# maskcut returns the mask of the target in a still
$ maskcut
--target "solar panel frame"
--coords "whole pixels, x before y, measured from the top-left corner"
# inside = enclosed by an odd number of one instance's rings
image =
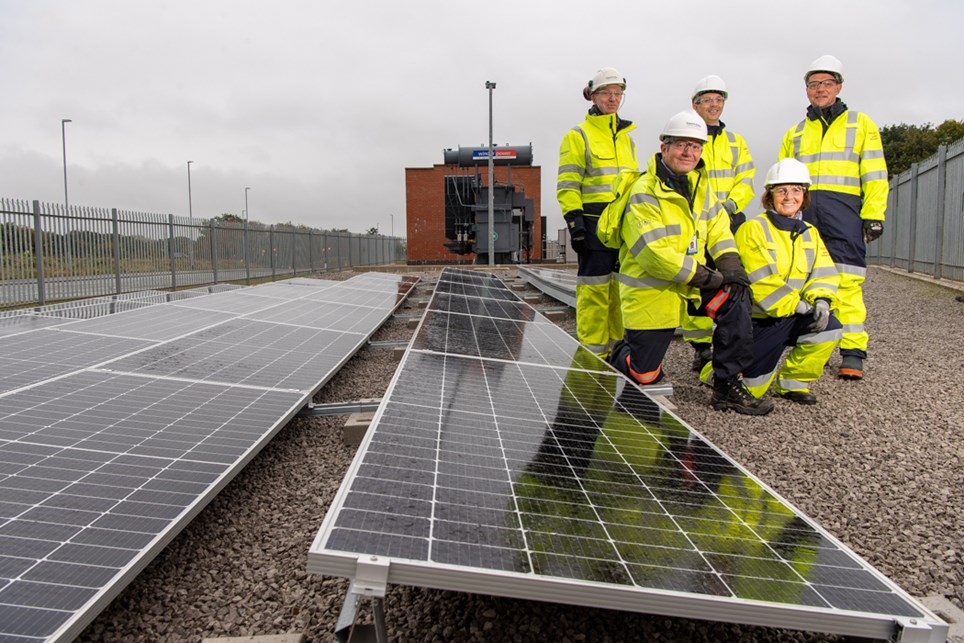
[[[946,624],[763,483],[716,449],[701,435],[664,408],[659,412],[699,444],[691,456],[710,478],[697,478],[702,489],[687,490],[660,483],[661,468],[633,465],[634,476],[654,476],[656,481],[643,488],[645,502],[672,507],[671,518],[684,524],[688,548],[651,549],[651,554],[692,550],[696,566],[685,576],[704,585],[700,594],[679,587],[622,583],[538,573],[506,555],[505,540],[531,532],[506,517],[506,502],[519,506],[518,480],[525,457],[508,457],[506,453],[528,453],[503,444],[501,457],[485,431],[501,421],[509,423],[515,440],[547,425],[556,442],[569,440],[570,452],[579,453],[565,430],[558,433],[541,400],[544,392],[488,415],[472,409],[524,388],[515,378],[498,390],[474,391],[458,383],[469,378],[474,367],[534,373],[523,382],[565,378],[574,371],[591,378],[610,378],[630,387],[622,376],[612,372],[570,370],[546,363],[491,359],[477,355],[467,357],[421,349],[413,339],[308,553],[308,570],[314,573],[351,578],[361,593],[377,594],[391,583],[667,615],[889,639],[898,629],[913,630],[914,640],[943,641]],[[732,469],[751,488],[787,511],[802,525],[768,539],[753,533],[753,520],[739,523],[751,527],[723,538],[713,531],[741,504],[737,487],[707,496],[705,479],[712,479],[714,467]],[[742,576],[754,581],[743,593],[757,596],[751,601],[728,590],[741,578],[721,572],[729,565],[752,563],[755,575],[777,561],[784,572],[793,569],[778,552],[800,536],[804,534],[816,543],[813,579],[792,586],[810,591],[812,581],[832,601],[803,594],[799,604],[777,602],[765,594],[787,586],[779,577]],[[576,570],[581,561],[622,560],[624,580],[646,571],[631,561],[642,543],[628,549],[610,536],[571,538],[561,529],[535,530],[542,545],[570,554],[560,558],[531,558],[539,549],[524,548],[529,557],[550,569]],[[629,487],[619,483],[618,466],[606,473],[614,477],[587,507],[616,510]],[[488,295],[496,290],[467,275],[447,280],[445,270],[436,292]],[[540,503],[538,511],[519,514],[523,521],[539,516],[551,525],[559,500],[525,498]],[[752,558],[734,557],[733,546],[754,540],[764,547]],[[648,395],[632,421],[645,428],[655,403]],[[446,450],[439,446],[463,425],[471,428]],[[877,598],[885,598],[891,612],[874,612]],[[626,531],[629,526],[602,522],[603,528]],[[428,360],[429,365],[410,374],[413,363]],[[461,505],[438,497],[463,496]],[[495,475],[501,467],[511,474],[506,480]],[[767,514],[757,514],[760,524],[768,524]],[[855,604],[851,597],[860,595],[867,603]],[[578,522],[591,530],[597,522]],[[427,477],[425,465],[435,466]],[[419,417],[429,425],[422,431]],[[415,337],[426,327],[424,319]],[[825,607],[808,604],[819,600]]]

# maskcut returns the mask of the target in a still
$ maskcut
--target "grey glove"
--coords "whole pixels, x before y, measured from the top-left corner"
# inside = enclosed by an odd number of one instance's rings
[[[826,330],[830,317],[830,304],[828,300],[820,298],[815,301],[812,312],[813,320],[807,330],[811,333],[819,333]]]
[[[813,309],[813,305],[801,299],[796,306],[794,312],[795,314],[802,315],[810,314]]]
[[[732,216],[737,210],[737,205],[732,199],[728,199],[722,203],[722,207],[725,209],[728,214]]]
[[[883,232],[883,222],[876,220],[863,220],[863,236],[866,243],[869,243],[879,238]]]

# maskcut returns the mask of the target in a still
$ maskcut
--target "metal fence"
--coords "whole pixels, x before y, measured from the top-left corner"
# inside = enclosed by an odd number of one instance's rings
[[[360,266],[404,262],[405,246],[401,238],[309,229],[305,227],[224,222],[167,215],[83,207],[0,199],[0,309],[44,304],[55,301],[110,295],[149,289],[173,290],[206,284],[282,278],[302,273],[334,271]]]
[[[908,170],[891,179],[885,226],[885,234],[867,248],[869,264],[887,265],[913,272],[921,272],[940,279],[964,281],[964,138],[949,145],[942,145],[934,156],[914,165]]]

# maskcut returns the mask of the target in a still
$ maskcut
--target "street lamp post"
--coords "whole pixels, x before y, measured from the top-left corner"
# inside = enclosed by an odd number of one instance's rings
[[[488,158],[488,245],[489,249],[488,258],[488,266],[494,266],[495,243],[494,208],[494,162],[493,139],[493,90],[497,87],[495,82],[486,81],[485,86],[489,93],[489,135]]]
[[[191,164],[194,162],[189,160],[187,163],[187,169],[188,189],[189,203],[190,247],[189,245],[192,271],[196,268],[195,263],[194,238],[195,237],[193,217],[191,186]]]
[[[248,242],[248,224],[249,218],[248,195],[248,191],[252,188],[248,187],[245,187],[245,200],[244,223],[243,239],[244,245],[244,261],[246,268],[246,283],[250,284],[250,268]]]
[[[390,213],[391,231],[391,236],[394,237],[394,215]]]
[[[68,198],[67,177],[66,145],[65,140],[65,124],[73,121],[70,119],[62,119],[62,136],[63,158],[64,183],[65,203],[65,213],[69,206]]]

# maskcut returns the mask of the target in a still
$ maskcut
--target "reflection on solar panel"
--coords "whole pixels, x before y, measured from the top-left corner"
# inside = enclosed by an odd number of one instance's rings
[[[391,314],[416,281],[394,275],[361,275],[345,282],[300,279],[196,297],[166,297],[159,304],[122,311],[101,305],[48,307],[0,318],[17,330],[0,337],[0,641],[70,641],[260,450]],[[331,302],[360,291],[379,294],[364,304],[343,307]]]
[[[943,641],[948,629],[944,623],[627,380],[584,351],[567,334],[524,313],[502,315],[503,307],[490,308],[505,292],[495,278],[446,270],[427,312],[309,552],[309,571],[362,580],[361,592],[377,596],[388,582],[668,615],[882,638],[913,631],[913,640]],[[454,309],[446,293],[497,297]]]

